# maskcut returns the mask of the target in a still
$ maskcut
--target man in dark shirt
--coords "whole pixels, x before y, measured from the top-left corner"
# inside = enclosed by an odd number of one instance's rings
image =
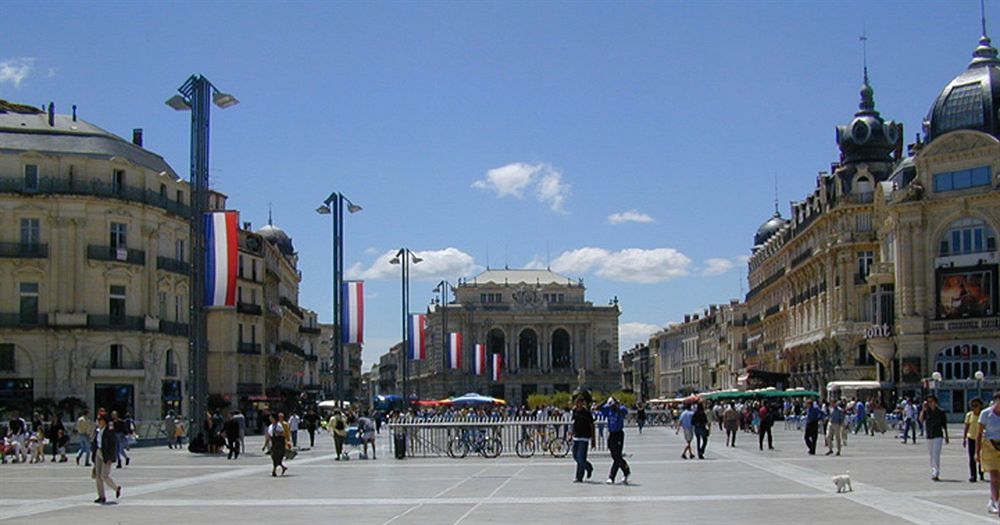
[[[600,411],[607,421],[608,433],[608,446],[613,462],[606,484],[614,484],[617,473],[620,468],[624,476],[623,483],[627,485],[631,472],[630,467],[623,457],[624,435],[624,419],[628,409],[613,397],[609,397],[606,403],[600,407]]]
[[[815,406],[815,402],[809,399],[806,403],[806,423],[804,439],[810,455],[815,455],[818,437],[819,425],[824,417],[822,410]]]
[[[927,443],[930,456],[931,476],[932,481],[939,481],[942,441],[945,445],[950,442],[947,427],[947,417],[944,411],[940,409],[936,396],[930,394],[926,399],[926,406],[920,414],[920,420],[924,424]]]
[[[573,441],[573,456],[576,463],[576,471],[574,481],[578,483],[583,481],[584,473],[589,480],[593,471],[593,465],[587,460],[588,446],[596,448],[596,434],[594,428],[594,421],[592,413],[586,405],[586,400],[582,395],[578,395],[575,400],[575,405],[572,413],[573,421],[572,437]]]
[[[240,429],[239,422],[233,417],[233,413],[229,413],[223,426],[223,434],[226,436],[228,452],[227,459],[238,459],[240,452]]]

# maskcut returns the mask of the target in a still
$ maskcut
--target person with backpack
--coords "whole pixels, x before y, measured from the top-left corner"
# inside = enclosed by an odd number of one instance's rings
[[[775,419],[773,410],[769,410],[766,404],[763,404],[759,410],[760,428],[758,432],[759,449],[763,450],[764,439],[766,433],[769,450],[774,450],[773,444],[772,429]]]
[[[327,424],[327,429],[330,432],[334,442],[336,455],[335,460],[340,461],[343,456],[343,447],[347,434],[347,421],[340,409],[334,411]]]

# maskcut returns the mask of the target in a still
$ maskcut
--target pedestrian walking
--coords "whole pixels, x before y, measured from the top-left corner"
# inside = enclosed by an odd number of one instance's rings
[[[918,412],[918,404],[910,399],[909,397],[906,397],[902,403],[902,412],[903,426],[902,443],[905,444],[908,436],[912,430],[912,441],[915,445],[917,432],[916,427],[916,420]]]
[[[856,435],[863,426],[866,435],[870,434],[874,435],[874,429],[870,431],[868,419],[868,411],[864,401],[859,400],[859,401],[855,403],[855,425],[854,432]]]
[[[168,411],[164,419],[164,433],[166,437],[168,449],[172,449],[175,447],[176,439],[176,423],[173,411]]]
[[[276,477],[278,467],[282,469],[281,475],[283,476],[288,469],[283,463],[286,449],[291,449],[290,432],[288,424],[283,421],[283,414],[276,415],[270,414],[270,423],[265,431],[265,438],[270,448],[270,454],[272,461],[272,477]]]
[[[334,442],[336,456],[335,460],[340,461],[343,456],[343,447],[347,434],[347,421],[340,409],[335,409],[327,424],[327,429],[330,433]]]
[[[376,442],[375,444],[376,431],[374,422],[366,410],[358,420],[357,431],[360,436],[363,447],[363,452],[360,459],[368,459],[368,446],[371,445],[372,454],[371,458],[376,461]]]
[[[700,402],[695,405],[695,411],[692,417],[692,422],[696,439],[696,443],[699,459],[704,459],[704,455],[707,448],[708,440],[710,433],[710,428],[707,414],[703,405]]]
[[[768,446],[768,450],[774,450],[773,443],[772,429],[775,420],[774,415],[772,410],[769,410],[766,404],[762,404],[762,405],[758,412],[760,423],[760,429],[758,433],[759,449],[763,450],[765,434],[767,438]]]
[[[125,419],[121,418],[117,411],[111,411],[111,419],[113,434],[116,439],[117,445],[117,468],[122,468],[121,458],[125,458],[126,465],[130,465],[130,458],[127,453],[127,436],[129,432],[128,425]]]
[[[310,443],[310,448],[315,447],[315,434],[319,426],[320,417],[316,413],[315,409],[310,409],[304,418],[305,427],[309,435]]]
[[[842,402],[832,404],[828,417],[828,424],[826,437],[828,450],[826,455],[830,455],[834,454],[834,445],[836,445],[836,455],[840,456],[843,443],[843,439],[846,420],[846,414]]]
[[[815,405],[814,400],[806,400],[806,422],[804,438],[807,449],[809,455],[815,455],[818,436],[819,426],[824,417],[821,409]]]
[[[596,448],[596,434],[593,416],[586,404],[586,399],[582,394],[578,394],[575,399],[572,415],[572,421],[573,457],[576,463],[576,470],[574,482],[579,483],[583,481],[585,474],[587,479],[591,478],[593,471],[593,465],[587,460],[588,448]]]
[[[297,413],[293,412],[289,418],[287,423],[290,429],[291,435],[291,443],[293,448],[297,448],[297,443],[298,433],[300,425],[300,419]]]
[[[94,425],[89,418],[89,409],[84,408],[79,418],[77,419],[75,427],[79,448],[76,458],[77,465],[79,465],[81,456],[85,457],[87,467],[91,465],[91,442],[94,436]]]
[[[637,405],[636,414],[636,420],[638,428],[639,434],[642,434],[643,429],[646,423],[647,416],[645,403],[641,403]]]
[[[606,418],[608,429],[608,448],[612,457],[612,464],[606,484],[614,484],[619,468],[623,474],[623,484],[628,485],[631,472],[630,467],[623,457],[624,435],[624,420],[627,413],[627,408],[613,397],[609,397],[605,404],[600,407],[600,413]]]
[[[969,471],[970,473],[969,482],[984,481],[984,473],[977,459],[977,441],[980,427],[979,420],[982,410],[982,399],[975,398],[970,401],[970,411],[965,415],[963,433],[963,445],[967,450],[969,462]]]
[[[948,445],[949,439],[947,424],[947,417],[944,411],[939,408],[936,396],[930,395],[926,397],[926,405],[922,411],[919,418],[925,429],[925,434],[930,457],[931,477],[932,481],[939,481],[942,442]]]
[[[246,452],[245,442],[245,438],[247,426],[247,422],[245,417],[241,411],[237,410],[233,412],[233,418],[236,422],[238,427],[239,434],[239,443],[241,452]]]
[[[998,513],[998,501],[1000,501],[1000,390],[993,394],[992,405],[980,413],[979,421],[980,425],[976,440],[977,446],[977,459],[983,470],[988,472],[990,477],[990,497],[988,505],[988,513]]]
[[[223,433],[226,437],[228,452],[227,459],[238,459],[241,450],[239,424],[231,411],[227,416],[226,421],[223,426]]]
[[[118,458],[118,443],[115,430],[109,424],[108,418],[104,413],[98,416],[97,430],[93,444],[93,456],[94,463],[92,475],[96,483],[97,497],[93,502],[101,504],[106,503],[105,485],[111,487],[115,492],[116,499],[120,498],[123,489],[110,476],[112,466]]]
[[[739,410],[738,412],[731,402],[727,406],[723,413],[723,423],[726,433],[726,447],[735,447],[736,439],[740,426],[741,416]]]
[[[686,444],[682,454],[682,459],[693,459],[695,455],[691,448],[694,434],[693,418],[694,412],[689,405],[685,405],[683,410],[678,419],[679,425],[675,433],[682,430],[684,435],[684,439]]]

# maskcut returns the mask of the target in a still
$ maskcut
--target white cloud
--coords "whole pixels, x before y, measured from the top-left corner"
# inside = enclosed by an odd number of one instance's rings
[[[412,253],[422,260],[419,264],[409,263],[410,279],[415,280],[453,279],[470,275],[482,269],[476,264],[472,256],[456,248],[449,247],[441,250],[415,251]],[[395,257],[397,250],[391,250],[378,257],[367,269],[360,263],[356,263],[349,268],[346,273],[349,279],[377,280],[382,279],[399,279],[401,270],[399,264],[391,264],[390,260]]]
[[[35,59],[28,57],[22,57],[20,58],[13,58],[0,61],[0,84],[5,83],[9,83],[13,84],[15,88],[19,88],[22,81],[30,75]]]
[[[503,166],[488,170],[485,179],[475,181],[472,185],[474,188],[492,191],[500,198],[512,196],[522,200],[526,189],[531,188],[537,201],[548,205],[553,211],[564,212],[564,204],[570,190],[570,185],[564,182],[560,172],[548,164],[539,164],[533,165],[522,163],[513,163]]]
[[[701,274],[704,276],[717,276],[726,273],[735,266],[736,262],[732,260],[723,258],[711,258],[705,261],[705,266],[702,270]]]
[[[370,256],[374,255],[378,253],[376,248],[374,246],[370,246],[372,247],[369,247],[364,250],[364,254]]]
[[[619,326],[619,344],[622,351],[632,348],[639,343],[648,344],[649,336],[663,328],[659,326],[650,324],[634,322],[622,323]]]
[[[553,271],[562,273],[579,274],[592,272],[601,277],[616,281],[640,283],[657,283],[687,275],[692,262],[686,255],[672,248],[643,249],[633,248],[612,252],[602,248],[586,247],[565,252],[556,258],[551,265]]]
[[[51,66],[48,70],[47,74],[47,78],[53,78],[55,77],[57,73],[57,69]]]
[[[649,215],[634,209],[623,212],[619,212],[608,216],[609,223],[615,225],[627,222],[648,223],[654,222],[654,219]]]

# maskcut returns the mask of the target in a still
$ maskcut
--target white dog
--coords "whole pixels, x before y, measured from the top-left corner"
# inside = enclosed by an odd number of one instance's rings
[[[840,493],[854,490],[851,484],[850,472],[849,471],[844,474],[835,476],[833,476],[832,480],[834,484],[837,488],[837,493]]]

